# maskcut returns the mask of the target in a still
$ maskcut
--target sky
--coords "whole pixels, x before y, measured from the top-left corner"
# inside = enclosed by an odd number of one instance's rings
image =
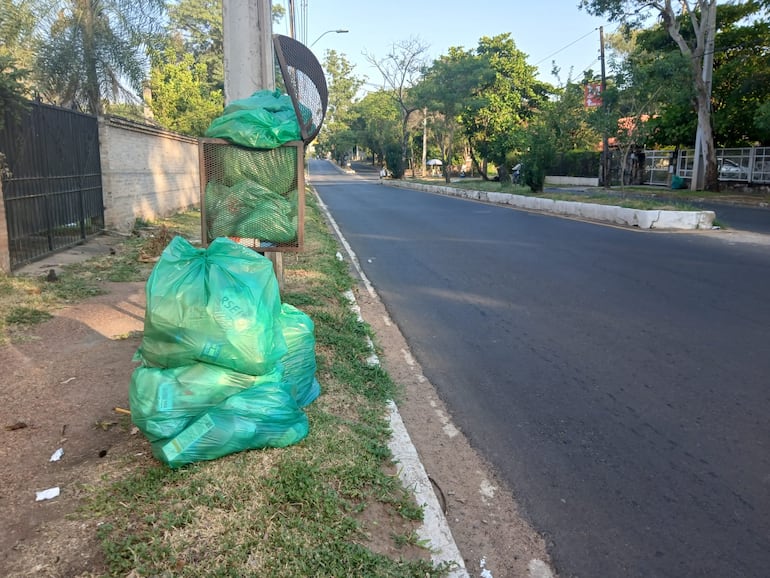
[[[387,56],[393,44],[415,37],[430,46],[428,52],[431,60],[447,52],[450,46],[460,46],[466,49],[475,49],[481,37],[510,33],[518,49],[528,55],[527,62],[537,67],[539,79],[557,85],[566,81],[571,69],[573,79],[582,78],[582,71],[590,68],[599,73],[599,26],[604,26],[605,35],[615,30],[617,25],[578,9],[578,0],[475,0],[471,1],[447,0],[388,0],[384,2],[368,2],[360,0],[294,0],[296,37],[309,45],[321,62],[327,48],[343,53],[354,68],[354,75],[368,77],[368,88],[375,89],[383,83],[379,72],[368,63],[362,52],[373,55],[378,60]],[[274,28],[274,33],[288,34],[288,17]],[[560,69],[560,82],[551,73],[553,60]],[[348,29],[348,34],[323,33],[335,29]],[[274,4],[282,3],[288,8],[287,0],[273,0]]]

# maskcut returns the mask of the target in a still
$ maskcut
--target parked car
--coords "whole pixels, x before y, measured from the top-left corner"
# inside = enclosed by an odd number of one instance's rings
[[[719,158],[717,161],[718,164],[719,178],[726,180],[748,180],[748,170],[744,167],[732,160],[727,158]]]

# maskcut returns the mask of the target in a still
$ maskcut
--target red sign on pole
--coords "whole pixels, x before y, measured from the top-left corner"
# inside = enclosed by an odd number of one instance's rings
[[[585,106],[589,108],[602,106],[602,102],[601,83],[587,83],[584,88]]]

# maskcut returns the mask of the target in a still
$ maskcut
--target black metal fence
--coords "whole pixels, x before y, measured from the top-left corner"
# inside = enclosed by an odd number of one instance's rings
[[[21,118],[6,118],[4,130],[0,131],[0,151],[5,157],[4,166],[0,167],[8,233],[10,260],[12,269],[58,250],[78,244],[87,238],[100,232],[104,227],[104,212],[102,190],[97,117],[38,103],[30,103]]]

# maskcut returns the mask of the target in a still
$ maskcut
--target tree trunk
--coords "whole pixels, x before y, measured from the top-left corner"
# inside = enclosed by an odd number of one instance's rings
[[[478,161],[475,156],[473,147],[469,145],[468,148],[468,153],[470,157],[471,161],[472,167],[475,167],[477,171],[481,174],[481,170],[480,165]]]
[[[675,41],[683,55],[689,59],[694,80],[697,103],[698,126],[701,132],[702,142],[706,150],[705,189],[718,192],[719,186],[716,152],[711,121],[710,88],[704,79],[704,56],[708,47],[713,51],[713,40],[716,31],[709,25],[715,23],[717,6],[716,0],[698,0],[697,4],[700,9],[700,21],[696,12],[691,12],[689,16],[697,44],[693,50],[682,35],[674,12],[669,1],[666,2],[665,9],[660,12],[666,28],[671,38]],[[699,155],[701,151],[694,151]]]
[[[403,116],[402,125],[402,141],[401,145],[402,153],[402,163],[405,174],[409,151],[409,138],[408,121],[411,115],[412,111],[406,109],[402,109]],[[400,178],[404,175],[402,174],[399,178]]]
[[[719,192],[718,168],[711,117],[710,103],[704,86],[701,94],[700,86],[697,92],[698,110],[698,122],[702,132],[702,142],[706,152],[705,181],[704,188],[709,191]],[[695,152],[700,155],[700,150]]]
[[[101,103],[99,82],[96,65],[95,32],[95,20],[96,4],[95,0],[79,0],[78,4],[81,11],[82,24],[84,57],[86,70],[86,91],[88,102],[89,110],[92,114],[99,115],[103,112]]]

